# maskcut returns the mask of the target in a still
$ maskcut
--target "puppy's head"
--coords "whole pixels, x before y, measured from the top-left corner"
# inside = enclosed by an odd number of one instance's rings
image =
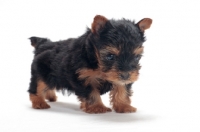
[[[132,21],[124,19],[120,20],[109,20],[103,16],[97,15],[94,19],[91,30],[92,32],[88,42],[92,50],[87,52],[90,52],[90,56],[94,56],[92,60],[97,63],[99,70],[105,74],[105,79],[112,82],[117,83],[126,84],[131,83],[137,80],[138,76],[138,70],[140,69],[139,62],[141,55],[143,51],[143,47],[142,45],[145,40],[144,33],[146,29],[150,28],[152,21],[150,18],[145,18],[137,23],[135,23]]]

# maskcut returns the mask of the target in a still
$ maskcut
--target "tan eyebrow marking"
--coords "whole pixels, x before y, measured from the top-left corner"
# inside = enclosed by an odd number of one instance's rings
[[[105,53],[108,53],[109,52],[113,54],[118,55],[120,51],[117,49],[118,48],[107,46],[109,47],[107,47],[99,52],[103,54]]]
[[[134,54],[138,55],[143,53],[143,51],[144,47],[142,46],[143,47],[139,47],[134,50],[133,53]]]

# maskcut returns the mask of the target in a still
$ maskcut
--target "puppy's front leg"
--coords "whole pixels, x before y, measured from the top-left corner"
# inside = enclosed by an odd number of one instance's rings
[[[125,113],[136,112],[137,109],[135,108],[130,105],[131,103],[131,101],[129,96],[130,96],[127,90],[125,85],[115,84],[114,86],[113,84],[113,88],[110,93],[110,101],[113,106],[113,109],[118,113]]]
[[[104,105],[101,99],[100,94],[98,89],[94,88],[93,89],[88,98],[85,98],[79,97],[80,102],[81,100],[81,104],[80,108],[87,113],[104,113],[112,111],[112,110]]]

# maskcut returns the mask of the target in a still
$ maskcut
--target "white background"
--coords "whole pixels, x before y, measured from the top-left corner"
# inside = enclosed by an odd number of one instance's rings
[[[35,131],[40,132],[45,131],[52,131],[67,132],[77,131],[87,132],[112,131],[149,132],[181,132],[185,131],[200,132],[200,59],[200,41],[199,37],[200,23],[200,4],[199,0],[159,0],[155,1],[147,0],[140,0],[136,1],[132,0],[90,0],[86,1],[82,0],[48,0],[44,1],[38,0],[18,0],[14,1],[6,0],[0,0],[0,98],[0,132],[30,132]],[[58,93],[58,102],[54,103],[49,103],[52,109],[44,110],[35,110],[31,108],[31,103],[27,91],[29,85],[30,75],[30,67],[33,56],[33,49],[30,44],[28,38],[32,36],[47,37],[54,41],[66,39],[70,37],[77,37],[83,34],[86,29],[86,26],[90,27],[93,19],[96,14],[100,14],[110,19],[111,18],[119,19],[123,17],[129,19],[137,21],[145,17],[153,18],[153,23],[150,29],[146,31],[147,40],[144,44],[145,48],[144,56],[141,61],[142,66],[140,79],[133,85],[134,95],[132,98],[132,105],[138,108],[137,113],[125,114],[118,114],[114,112],[103,114],[86,114],[79,109],[79,103],[74,95],[69,96]],[[108,94],[102,96],[104,104],[110,107],[109,103]]]

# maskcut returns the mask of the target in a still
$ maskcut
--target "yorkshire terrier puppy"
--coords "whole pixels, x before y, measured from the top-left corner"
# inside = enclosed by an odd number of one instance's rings
[[[133,83],[138,79],[140,66],[139,61],[143,52],[143,42],[145,41],[144,32],[146,29],[150,28],[152,21],[150,18],[145,18],[137,23],[126,19],[116,20],[113,19],[109,20],[103,16],[97,14],[94,19],[90,29],[88,28],[86,32],[81,36],[77,38],[71,38],[63,41],[53,42],[49,39],[36,37],[30,37],[31,45],[35,48],[34,57],[31,68],[31,80],[28,92],[30,93],[30,99],[32,103],[32,107],[36,109],[46,109],[50,107],[45,100],[46,99],[50,101],[56,101],[57,98],[55,94],[55,90],[66,90],[71,93],[75,93],[80,101],[80,108],[87,113],[103,113],[111,111],[111,109],[106,107],[102,102],[100,95],[110,91],[110,102],[114,111],[120,113],[135,112],[136,108],[132,107],[130,97],[132,94],[131,87]]]

